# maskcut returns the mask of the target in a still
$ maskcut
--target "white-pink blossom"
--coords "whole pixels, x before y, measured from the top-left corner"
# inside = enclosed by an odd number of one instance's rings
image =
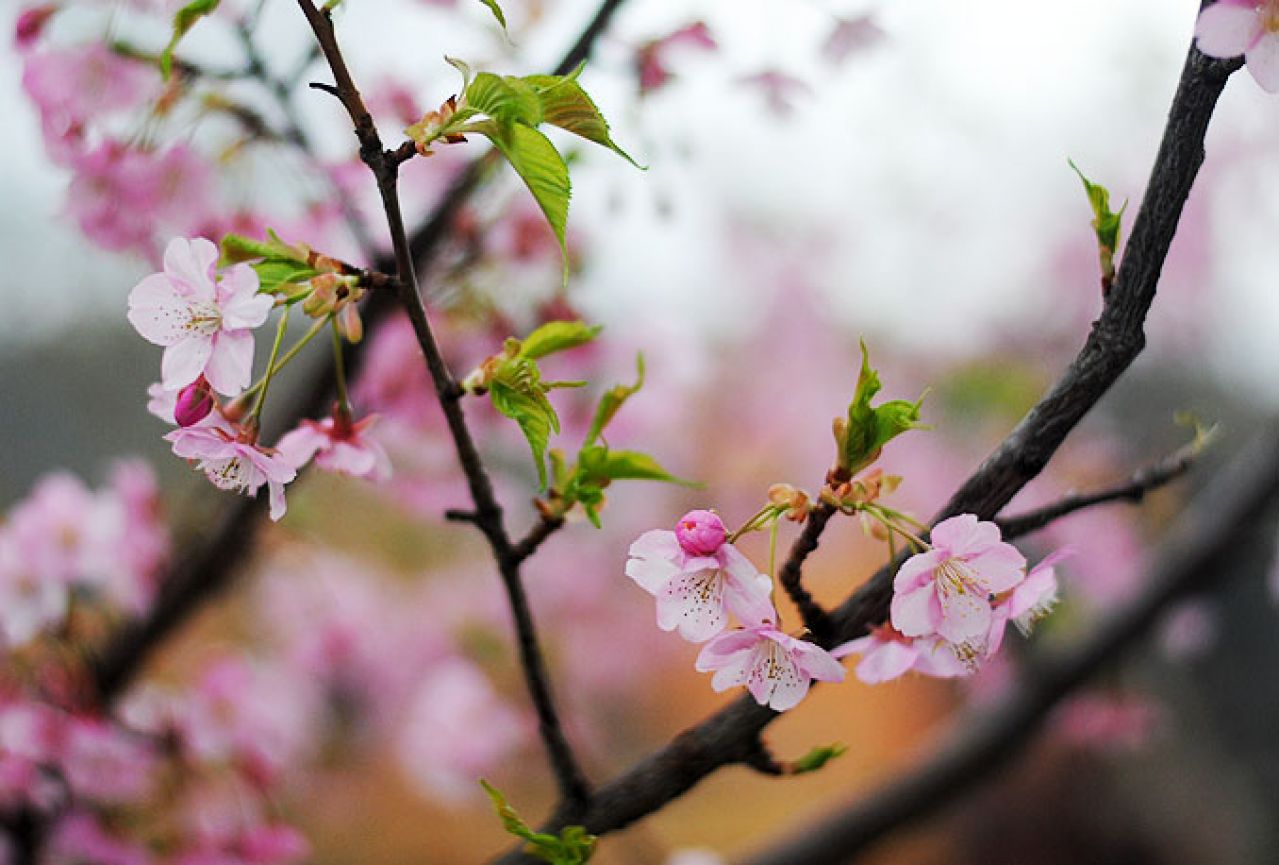
[[[744,685],[759,704],[768,706],[779,712],[793,708],[806,696],[812,680],[838,682],[843,680],[845,673],[843,666],[830,653],[813,643],[793,637],[778,630],[772,621],[762,621],[748,627],[725,632],[711,639],[702,649],[695,663],[697,671],[715,671],[711,685],[717,692]]]
[[[218,248],[205,238],[175,238],[164,253],[164,272],[145,277],[130,293],[128,319],[144,338],[165,348],[162,364],[162,383],[166,389],[177,390],[195,381],[202,373],[216,392],[236,397],[251,381],[254,344],[252,330],[265,322],[273,304],[271,296],[258,294],[258,275],[248,265],[235,265],[220,276],[216,272]]]
[[[1025,579],[1025,559],[1014,547],[1001,540],[999,528],[994,523],[980,521],[972,514],[963,514],[938,523],[931,532],[932,549],[909,558],[901,567],[894,580],[894,596],[891,603],[891,621],[895,629],[909,637],[939,636],[954,645],[961,658],[974,662],[987,653],[990,633],[995,616],[993,608],[996,596],[1013,589]]]
[[[1200,13],[1195,30],[1199,51],[1212,57],[1229,58],[1243,55],[1249,71],[1260,86],[1269,93],[1279,92],[1279,0],[1219,0]]]
[[[973,671],[958,659],[951,644],[936,636],[913,638],[904,636],[887,623],[871,630],[868,634],[837,647],[830,652],[837,659],[854,654],[862,657],[854,670],[857,679],[868,684],[876,684],[895,679],[911,671],[934,677],[948,678],[966,675]]]
[[[297,470],[313,459],[318,467],[328,471],[379,481],[389,478],[391,473],[390,461],[384,449],[365,434],[377,419],[375,414],[354,422],[339,412],[320,421],[303,420],[299,426],[282,437],[275,448],[286,462]]]
[[[677,531],[653,530],[644,533],[630,546],[626,574],[645,590],[657,598],[657,622],[664,631],[677,630],[683,638],[692,642],[702,642],[721,632],[727,626],[729,610],[745,622],[773,618],[771,599],[772,581],[767,575],[762,574],[731,544],[726,542],[727,534],[719,517],[708,511],[692,511],[680,520]]]
[[[173,444],[173,451],[177,456],[197,461],[196,468],[204,472],[207,478],[220,489],[254,496],[264,484],[268,487],[271,520],[279,520],[286,511],[284,485],[296,479],[296,471],[279,455],[257,445],[245,431],[224,422],[216,426],[196,426],[176,429],[164,437]]]

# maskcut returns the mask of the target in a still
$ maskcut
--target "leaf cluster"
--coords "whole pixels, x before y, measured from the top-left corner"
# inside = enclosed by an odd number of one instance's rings
[[[524,849],[527,854],[552,865],[583,865],[589,861],[594,853],[598,837],[587,833],[582,826],[567,826],[558,835],[537,832],[530,828],[507,802],[503,794],[482,778],[480,783],[492,801],[493,805],[507,832],[527,842]]]
[[[226,234],[220,242],[222,265],[248,262],[257,274],[260,282],[259,292],[273,294],[284,293],[290,302],[301,298],[307,292],[291,292],[290,286],[304,284],[321,273],[310,262],[310,250],[303,246],[286,244],[272,229],[267,229],[268,240],[261,241],[235,234]]]
[[[878,373],[870,366],[868,351],[863,340],[861,344],[862,363],[854,397],[849,406],[846,419],[837,417],[834,430],[838,449],[837,466],[851,476],[872,464],[889,441],[908,430],[921,427],[918,416],[924,396],[913,402],[895,399],[873,407],[870,400],[883,388]]]

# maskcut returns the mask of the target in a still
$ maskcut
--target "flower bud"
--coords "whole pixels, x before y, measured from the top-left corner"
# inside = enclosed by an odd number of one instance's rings
[[[49,19],[59,10],[55,4],[46,4],[25,9],[18,16],[15,28],[15,45],[19,50],[31,47],[39,37]]]
[[[676,538],[685,552],[698,556],[713,555],[727,540],[727,531],[719,516],[708,510],[694,510],[685,514],[678,523],[675,530]]]
[[[215,401],[211,388],[205,377],[201,375],[191,384],[182,389],[177,396],[174,413],[174,419],[179,426],[185,428],[195,425],[208,416],[214,407]]]

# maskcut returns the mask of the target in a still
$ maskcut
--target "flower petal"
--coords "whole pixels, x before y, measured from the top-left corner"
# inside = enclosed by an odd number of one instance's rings
[[[1246,51],[1247,68],[1259,85],[1268,93],[1279,93],[1279,35],[1267,33]]]
[[[191,337],[168,346],[163,353],[161,366],[162,382],[165,389],[178,390],[194,382],[204,370],[214,347],[212,340],[204,337]]]
[[[219,255],[217,247],[209,240],[199,237],[193,239],[175,238],[167,246],[164,255],[164,265],[165,273],[179,283],[192,299],[213,301],[215,297],[214,274]]]
[[[212,336],[212,350],[203,371],[210,384],[217,392],[230,397],[238,396],[251,382],[254,347],[253,333],[246,330],[220,331]]]
[[[1261,31],[1263,23],[1253,0],[1220,0],[1200,14],[1195,27],[1195,34],[1199,50],[1209,56],[1221,58],[1236,57],[1247,50]]]
[[[163,274],[152,274],[139,282],[131,291],[128,298],[128,320],[143,338],[156,345],[169,346],[186,338],[188,334],[184,324],[188,321],[189,302],[178,293],[168,277]]]
[[[902,564],[894,578],[894,590],[899,593],[911,590],[932,582],[934,578],[933,571],[948,556],[944,550],[934,549],[911,557]]]
[[[707,570],[680,572],[667,581],[657,594],[658,627],[668,631],[677,629],[681,637],[691,642],[702,642],[722,631],[727,624],[727,615],[724,603],[724,581],[719,570]]]
[[[931,582],[909,591],[895,593],[891,603],[890,614],[893,627],[906,636],[921,636],[936,633],[942,618],[942,613],[934,583]]]
[[[663,585],[681,569],[677,563],[682,557],[674,532],[666,530],[650,530],[639,537],[629,548],[629,559],[625,568],[626,575],[651,594],[656,595]]]
[[[864,652],[861,660],[855,669],[856,676],[861,681],[868,684],[877,684],[898,678],[910,670],[918,657],[918,651],[913,643],[909,644],[894,640],[879,642]]]

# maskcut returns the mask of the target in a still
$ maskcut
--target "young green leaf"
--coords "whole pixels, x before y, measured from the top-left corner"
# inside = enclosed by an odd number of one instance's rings
[[[612,450],[598,445],[583,449],[579,457],[579,464],[581,471],[591,477],[610,480],[651,480],[673,483],[692,487],[699,486],[694,482],[679,478],[669,473],[652,457],[641,452],[625,450]]]
[[[532,127],[538,125],[543,119],[541,102],[534,88],[522,79],[485,72],[480,72],[467,87],[465,93],[465,105],[485,114],[497,122],[499,128],[513,124],[522,124]]]
[[[559,431],[559,421],[553,407],[546,398],[533,363],[525,359],[523,368],[517,363],[508,363],[489,384],[489,394],[494,406],[498,411],[518,424],[530,447],[537,469],[540,487],[545,489],[547,481],[545,454],[551,433]]]
[[[1115,273],[1114,260],[1120,236],[1122,215],[1126,209],[1126,200],[1118,212],[1112,212],[1110,208],[1109,191],[1103,186],[1091,182],[1073,162],[1068,159],[1068,163],[1081,180],[1085,189],[1094,217],[1091,223],[1097,239],[1102,276],[1103,289],[1108,290],[1113,281]]]
[[[837,435],[839,450],[838,465],[852,475],[873,463],[886,443],[907,430],[918,427],[919,410],[923,397],[914,403],[898,400],[890,401],[873,408],[869,402],[882,389],[878,373],[869,366],[868,351],[863,341],[861,345],[862,365],[853,401],[849,406],[846,425]]]
[[[596,836],[589,835],[582,826],[566,826],[558,836],[547,833],[536,832],[527,825],[507,802],[503,794],[482,778],[479,782],[490,798],[506,832],[527,842],[525,849],[526,853],[551,865],[585,865],[593,855],[597,841]]]
[[[169,42],[164,49],[160,57],[160,69],[163,79],[167,81],[171,75],[172,67],[173,53],[180,41],[199,19],[211,14],[218,8],[220,0],[191,0],[176,12],[173,21],[173,31]]]
[[[792,764],[792,774],[797,775],[817,771],[831,760],[839,757],[846,753],[849,748],[841,743],[835,743],[827,746],[816,746]]]
[[[563,280],[567,283],[569,262],[565,236],[571,186],[567,165],[553,145],[540,131],[520,123],[493,126],[486,124],[475,130],[488,136],[523,180],[541,209],[554,233],[561,249],[563,268]]]
[[[604,393],[601,397],[583,445],[585,447],[592,445],[602,436],[604,430],[627,399],[641,389],[644,382],[645,370],[643,354],[637,354],[637,379],[633,385],[616,385]]]
[[[581,65],[569,76],[536,75],[526,76],[522,79],[532,86],[540,101],[544,121],[609,149],[624,158],[637,168],[644,169],[612,139],[607,121],[591,98],[575,79],[582,69]]]
[[[504,31],[507,31],[507,23],[503,11],[496,0],[479,0],[489,9]]]
[[[520,356],[531,359],[537,359],[591,342],[603,328],[599,325],[589,326],[582,322],[552,321],[540,326],[525,338],[521,343]]]

